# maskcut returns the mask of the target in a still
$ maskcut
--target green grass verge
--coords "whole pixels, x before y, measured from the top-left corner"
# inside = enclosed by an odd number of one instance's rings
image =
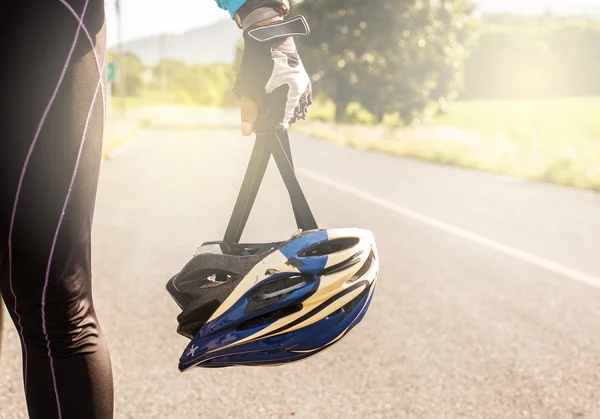
[[[197,106],[196,102],[191,98],[187,92],[176,89],[172,89],[164,91],[146,88],[142,90],[138,96],[129,97],[125,97],[125,105],[127,109],[132,110],[147,107],[166,105],[191,106]],[[120,98],[114,95],[111,99],[111,104],[116,110],[120,104]]]
[[[116,137],[109,137],[105,138],[103,146],[102,155],[103,160],[110,160],[110,156],[112,152],[132,139],[138,135],[142,128],[141,125],[132,129],[125,135],[120,136]]]
[[[519,100],[458,102],[451,105],[447,113],[429,124],[407,128],[394,128],[383,125],[377,126],[362,124],[338,124],[314,119],[296,124],[295,130],[333,141],[361,148],[375,150],[392,154],[498,173],[521,178],[544,181],[581,188],[600,190],[600,98],[572,98],[534,101]],[[329,109],[322,111],[317,106],[316,114],[321,117],[331,113]]]
[[[127,122],[123,133],[117,135],[107,132],[105,137],[102,155],[104,159],[109,159],[110,155],[113,151],[127,142],[137,135],[141,129],[148,127],[152,125],[152,121],[146,117],[139,115],[144,115],[144,108],[148,109],[161,106],[170,105],[176,105],[177,107],[188,106],[193,107],[198,106],[187,93],[181,90],[173,89],[163,91],[149,88],[146,88],[141,91],[139,96],[131,97],[125,97],[125,106],[128,112],[138,115]],[[120,105],[120,98],[117,96],[110,97],[112,111],[116,116]],[[120,125],[117,115],[115,121],[107,121],[107,124],[115,123]]]

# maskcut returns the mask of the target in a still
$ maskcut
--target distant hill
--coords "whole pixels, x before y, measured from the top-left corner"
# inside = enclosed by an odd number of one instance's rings
[[[167,34],[163,36],[154,36],[138,39],[124,44],[124,49],[134,53],[139,56],[146,66],[154,66],[163,58],[167,58],[184,61],[190,64],[209,64],[215,62],[234,62],[236,46],[242,35],[241,32],[231,20],[222,20],[211,25],[192,30],[181,34]],[[161,49],[161,37],[163,45]]]

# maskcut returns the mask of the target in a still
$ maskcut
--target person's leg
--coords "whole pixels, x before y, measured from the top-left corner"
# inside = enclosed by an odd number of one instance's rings
[[[0,290],[0,357],[1,359],[2,351],[3,334],[4,324],[4,305],[2,295]],[[0,256],[0,266],[2,265],[2,261]]]
[[[2,296],[1,287],[0,288],[0,358],[1,360],[2,352],[3,333],[4,325],[4,304]],[[3,257],[2,245],[1,247],[0,245],[0,268],[2,267]]]
[[[66,0],[27,2],[17,0],[5,9],[0,20],[0,38],[3,42],[0,102],[0,253],[4,254],[0,275],[0,285],[7,308],[21,338],[25,388],[29,414],[32,419],[74,418],[107,419],[113,417],[113,385],[109,355],[92,302],[90,240],[100,161],[104,120],[104,100],[103,89],[105,61],[104,3],[99,0]],[[83,27],[78,21],[82,15]]]

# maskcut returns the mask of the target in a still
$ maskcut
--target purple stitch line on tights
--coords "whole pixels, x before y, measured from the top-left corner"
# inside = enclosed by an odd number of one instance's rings
[[[82,23],[81,21],[78,25],[73,42],[57,84],[41,119],[25,159],[17,187],[11,218],[8,235],[8,254],[9,276],[9,287],[14,300],[13,311],[17,317],[24,355],[24,376],[25,392],[27,390],[28,354],[24,336],[21,316],[17,313],[17,300],[12,281],[12,237],[20,195],[28,165],[40,135],[43,126],[46,120],[52,106],[56,98],[65,76],[78,40]],[[52,368],[55,389],[55,393],[57,397],[59,419],[62,417],[56,386],[54,370]],[[82,13],[82,19],[85,14],[89,0],[86,0]]]
[[[50,340],[47,329],[46,314],[46,302],[47,292],[52,261],[58,237],[74,184],[80,163],[83,149],[85,143],[87,132],[95,103],[100,89],[102,73],[101,73],[86,120],[73,174],[69,186],[67,194],[56,229],[51,247],[46,273],[41,302],[42,308],[42,325],[47,344],[48,354],[50,360],[54,383],[56,398],[59,409],[59,419],[63,418],[60,412],[60,405],[53,360],[51,352]]]
[[[66,0],[59,0],[69,11],[73,15],[77,22],[81,24],[82,29],[88,40],[92,49],[95,59],[99,76],[102,81],[103,79],[104,69],[104,65],[100,66],[100,62],[98,54],[91,36],[84,23],[82,19],[76,12],[69,3],[66,2]],[[103,82],[101,83],[103,106],[104,112],[106,107],[105,98],[106,94],[105,90],[105,86]]]
[[[47,330],[46,311],[46,301],[50,270],[51,265],[59,231],[63,220],[67,204],[69,200],[71,192],[78,169],[84,144],[89,122],[101,83],[102,77],[102,73],[100,73],[98,83],[96,87],[90,108],[86,119],[74,170],[69,186],[66,199],[60,214],[58,223],[50,250],[42,294],[41,308],[42,328],[46,339],[48,354],[52,375],[55,394],[58,412],[58,419],[62,419],[62,412],[54,364],[54,360],[52,355],[50,338]],[[79,32],[83,26],[83,19],[85,15],[89,0],[86,0],[82,13],[81,18],[77,19],[78,23],[77,35],[73,47],[77,42]]]

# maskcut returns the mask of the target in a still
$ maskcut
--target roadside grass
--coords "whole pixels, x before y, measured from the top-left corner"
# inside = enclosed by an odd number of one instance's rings
[[[104,159],[109,159],[111,152],[127,142],[137,135],[141,129],[151,126],[153,122],[146,114],[144,110],[165,106],[173,105],[179,107],[196,107],[197,105],[191,97],[185,92],[181,90],[169,89],[164,91],[150,88],[143,88],[139,96],[131,97],[125,97],[125,106],[127,110],[128,116],[125,120],[119,118],[118,114],[120,105],[120,99],[117,95],[110,98],[111,116],[107,121],[105,138],[104,138],[102,155]]]
[[[174,89],[169,89],[164,91],[156,89],[143,88],[138,96],[129,96],[125,97],[125,105],[127,109],[137,109],[146,107],[166,105],[193,106],[197,106],[194,100],[185,91]],[[119,97],[114,95],[111,99],[112,105],[115,109],[119,106]]]
[[[457,102],[449,105],[447,113],[425,124],[409,127],[396,127],[392,124],[370,125],[368,116],[360,108],[353,111],[366,123],[350,124],[335,124],[332,120],[331,104],[316,104],[309,120],[297,124],[294,129],[314,136],[360,148],[502,174],[515,177],[549,182],[586,189],[600,190],[600,98],[566,98],[543,100],[470,101]]]
[[[146,128],[152,125],[152,122],[148,119],[141,119],[135,122],[137,123],[130,125],[127,130],[117,135],[106,135],[103,142],[102,157],[105,160],[109,160],[112,152],[118,148],[134,138],[144,128]]]

